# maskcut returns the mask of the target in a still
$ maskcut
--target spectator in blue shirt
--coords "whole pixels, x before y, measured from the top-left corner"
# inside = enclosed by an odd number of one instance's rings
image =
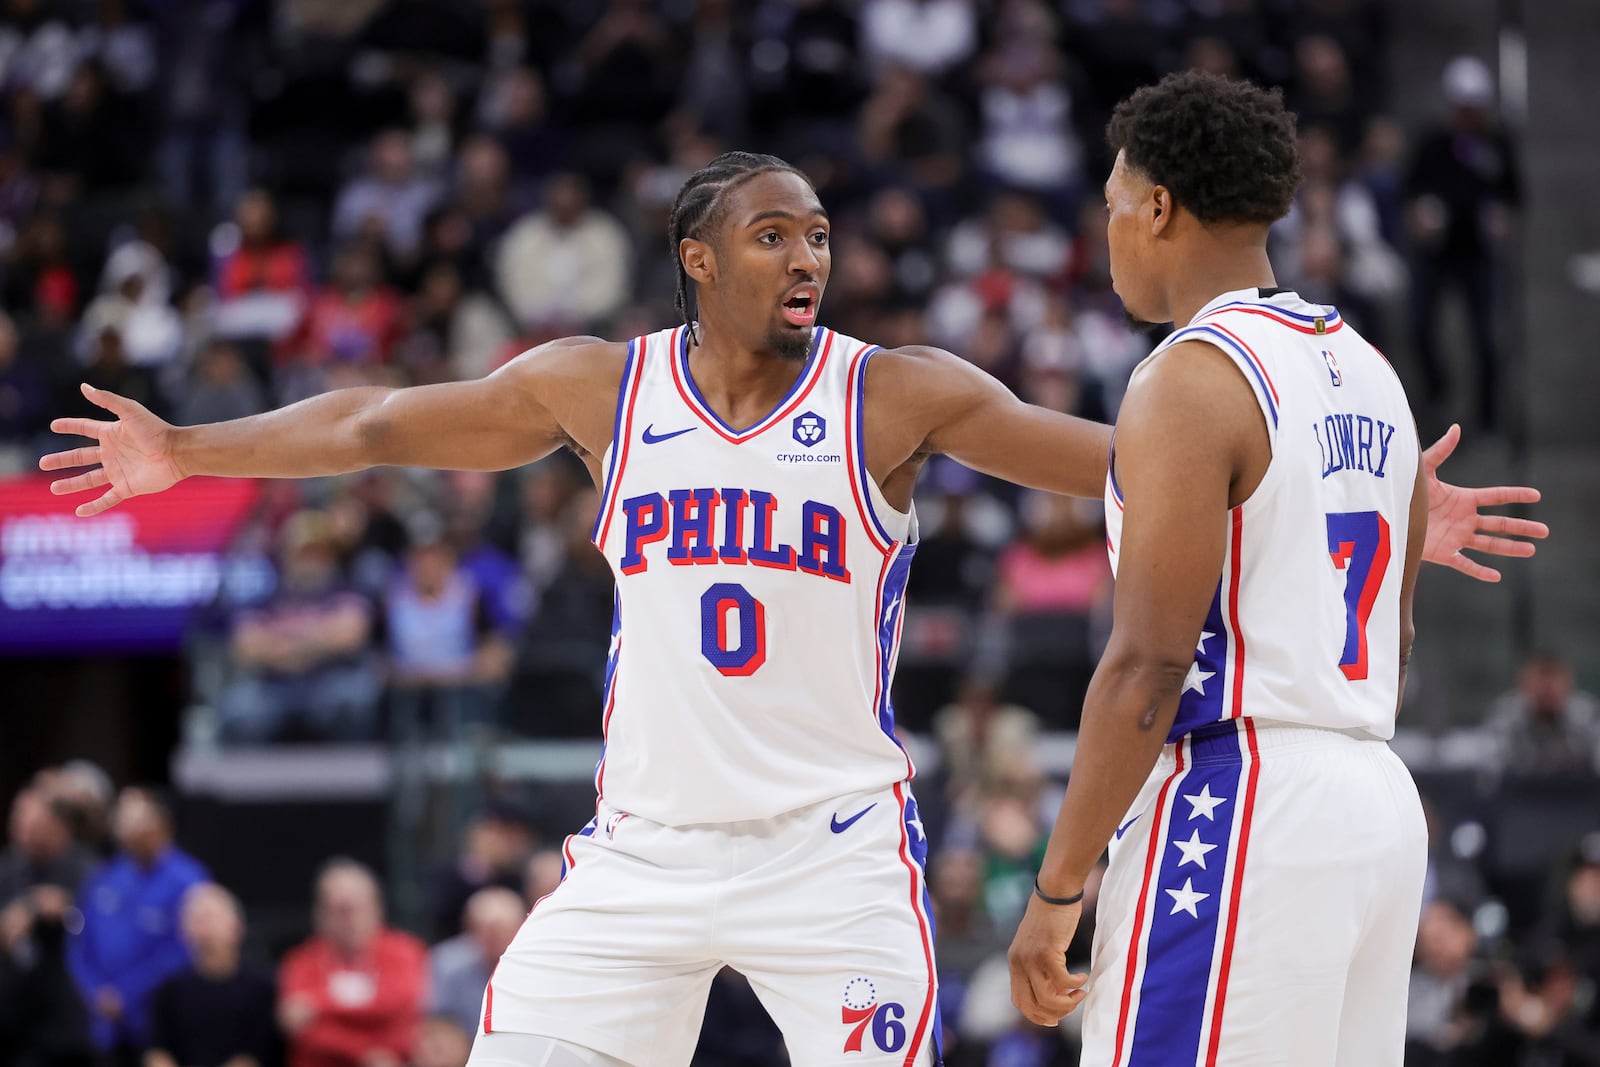
[[[180,912],[183,895],[192,886],[210,880],[205,866],[173,845],[173,815],[165,800],[148,788],[132,787],[122,790],[113,818],[113,828],[120,852],[85,883],[79,897],[84,927],[68,944],[70,970],[90,1012],[92,1037],[99,1048],[114,1055],[114,1062],[134,1063],[148,1036],[148,1002],[154,989],[189,963],[189,952],[181,937]]]

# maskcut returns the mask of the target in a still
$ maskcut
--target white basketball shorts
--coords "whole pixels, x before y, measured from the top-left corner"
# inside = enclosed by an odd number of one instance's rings
[[[744,974],[783,1033],[793,1067],[937,1064],[939,1035],[931,911],[923,871],[927,843],[909,787],[903,783],[761,821],[671,828],[601,805],[594,820],[565,843],[566,871],[559,888],[537,903],[499,964],[485,995],[482,1031],[540,1034],[587,1047],[639,1067],[688,1067],[699,1036],[710,982],[724,964]]]
[[[1110,865],[1100,893],[1088,998],[1085,1003],[1083,1067],[1401,1067],[1409,973],[1425,876],[1427,837],[1419,797],[1409,772],[1384,742],[1340,732],[1243,719],[1202,728],[1164,752],[1111,846]]]

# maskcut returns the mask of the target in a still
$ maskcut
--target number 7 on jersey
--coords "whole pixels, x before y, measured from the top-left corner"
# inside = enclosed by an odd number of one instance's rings
[[[1336,568],[1345,572],[1346,583],[1344,596],[1347,610],[1347,631],[1339,666],[1348,680],[1363,680],[1369,676],[1367,625],[1390,560],[1390,525],[1378,511],[1331,513],[1326,514],[1329,553]]]

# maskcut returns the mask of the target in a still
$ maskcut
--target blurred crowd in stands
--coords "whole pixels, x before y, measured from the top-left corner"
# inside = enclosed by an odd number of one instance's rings
[[[50,450],[49,417],[100,413],[77,390],[81,380],[131,396],[180,424],[242,416],[342,385],[419,383],[482,375],[539,341],[580,331],[622,338],[672,325],[673,253],[664,240],[668,208],[684,177],[729,146],[777,151],[809,172],[836,223],[826,323],[884,344],[933,343],[961,353],[1037,404],[1108,420],[1152,338],[1129,330],[1110,286],[1099,183],[1109,167],[1101,131],[1115,101],[1170,69],[1191,66],[1279,85],[1300,117],[1305,186],[1272,240],[1280,282],[1337,305],[1378,345],[1403,353],[1425,432],[1457,417],[1486,439],[1501,425],[1494,269],[1520,200],[1514,152],[1495,122],[1494,80],[1481,60],[1463,56],[1444,70],[1438,126],[1408,131],[1387,113],[1387,8],[1374,0],[493,0],[4,0],[0,15],[0,476]],[[406,691],[423,718],[475,718],[535,736],[591,735],[610,611],[609,574],[585,543],[594,492],[582,467],[561,456],[501,477],[388,471],[322,483],[276,485],[239,543],[223,594],[194,638],[195,735],[233,742],[376,738],[393,715],[382,694]],[[902,716],[922,730],[963,681],[1004,692],[1062,729],[1073,725],[1108,598],[1098,508],[1023,493],[937,461],[918,492],[924,543],[903,655]],[[1440,298],[1457,289],[1476,354],[1477,382],[1453,382],[1440,351]]]
[[[937,343],[988,369],[1031,402],[1108,421],[1151,337],[1130,331],[1110,286],[1099,183],[1108,169],[1102,130],[1114,102],[1169,70],[1195,67],[1279,86],[1300,118],[1305,185],[1272,240],[1279,281],[1342,312],[1407,369],[1425,433],[1457,418],[1483,436],[1504,430],[1496,282],[1499,253],[1514,229],[1521,186],[1487,66],[1464,56],[1444,70],[1434,126],[1407,129],[1389,113],[1387,4],[1359,0],[0,0],[0,476],[25,471],[51,443],[51,416],[100,414],[77,392],[80,380],[127,395],[182,425],[238,417],[344,385],[422,383],[483,375],[534,344],[573,332],[624,338],[675,324],[666,216],[682,179],[727,147],[777,152],[807,170],[835,222],[826,324],[885,345]],[[560,879],[559,827],[500,811],[471,823],[460,858],[429,883],[429,927],[406,934],[383,925],[384,889],[362,865],[332,859],[309,891],[314,933],[302,946],[249,944],[241,904],[173,843],[172,808],[152,789],[114,790],[92,766],[47,770],[15,799],[0,880],[0,1062],[253,1067],[440,1067],[462,1063],[487,973],[529,904]],[[594,738],[612,610],[611,572],[588,540],[597,495],[580,463],[559,455],[505,476],[389,470],[319,483],[270,483],[191,639],[191,744],[383,740],[406,730]],[[1099,505],[1022,492],[938,460],[917,490],[923,538],[911,583],[897,700],[901,726],[937,739],[940,769],[917,787],[936,847],[930,868],[953,1066],[1075,1063],[1068,1040],[1025,1026],[1010,1009],[1003,956],[1060,793],[1035,758],[1040,733],[1073,729],[1104,625],[1110,579]],[[1573,832],[1554,873],[1546,850],[1514,886],[1501,884],[1477,781],[1439,787],[1436,865],[1412,1000],[1417,1064],[1598,1065],[1594,987],[1600,976],[1600,840]],[[1491,715],[1505,779],[1592,784],[1600,719],[1561,661],[1543,658]],[[729,974],[714,987],[701,1067],[780,1063],[777,1041],[745,985]],[[1441,352],[1442,298],[1460,296],[1476,374],[1456,382]]]

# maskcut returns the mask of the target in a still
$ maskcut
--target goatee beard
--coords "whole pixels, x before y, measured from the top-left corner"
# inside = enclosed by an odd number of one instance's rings
[[[1145,321],[1136,317],[1124,306],[1122,310],[1126,324],[1133,331],[1146,334],[1152,333],[1162,328],[1163,324]]]
[[[787,361],[802,362],[809,356],[815,332],[813,328],[806,330],[786,329],[772,334],[769,338],[769,344],[773,352],[779,357]]]

